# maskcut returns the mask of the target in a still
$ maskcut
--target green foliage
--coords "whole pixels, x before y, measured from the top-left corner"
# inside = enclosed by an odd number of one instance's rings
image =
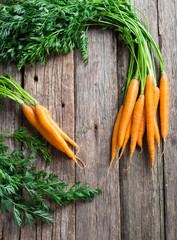
[[[41,153],[48,166],[50,163],[51,157],[49,153],[45,148],[47,145],[47,144],[43,142],[37,137],[32,136],[32,135],[27,133],[27,129],[25,127],[21,127],[18,131],[17,129],[13,134],[2,133],[0,132],[1,135],[5,135],[13,137],[13,139],[17,142],[23,143],[24,146],[28,148],[35,149],[41,152]],[[30,156],[33,157],[34,153],[34,151],[32,151]],[[15,152],[12,154],[16,154],[16,150]],[[22,155],[23,157],[23,153],[21,150]]]
[[[1,110],[3,105],[3,101],[4,99],[1,95],[0,98],[0,112]]]
[[[52,210],[47,203],[49,199],[55,202],[61,206],[65,205],[77,200],[82,199],[87,201],[91,201],[97,195],[101,193],[101,189],[91,189],[89,184],[74,183],[70,188],[68,182],[59,181],[57,174],[47,174],[44,170],[36,171],[36,167],[31,165],[36,161],[36,154],[35,149],[41,150],[41,143],[35,138],[26,133],[26,129],[22,129],[14,133],[14,139],[21,142],[25,143],[26,146],[31,149],[29,153],[24,155],[24,150],[17,149],[10,153],[7,153],[8,147],[4,143],[3,138],[0,138],[0,196],[1,208],[3,213],[10,212],[15,223],[19,228],[22,222],[21,217],[22,211],[24,214],[26,223],[33,224],[35,220],[39,221],[43,221],[47,223],[53,223],[54,220],[51,214]]]
[[[132,33],[125,23],[123,13],[136,20],[139,21],[138,19],[131,9],[129,1],[115,1],[111,0],[107,1],[91,0],[67,0],[63,1],[53,0],[32,0],[18,1],[11,0],[7,1],[4,1],[4,5],[0,4],[0,61],[7,65],[11,62],[17,63],[19,70],[27,61],[33,65],[38,61],[45,63],[46,57],[50,54],[55,54],[62,53],[66,54],[76,48],[80,48],[82,59],[86,64],[88,61],[87,49],[88,43],[87,34],[88,26],[93,25],[100,25],[105,28],[114,28],[120,32],[120,39],[127,44],[133,41]]]
[[[74,0],[62,1],[51,1],[47,0],[45,1],[41,0],[37,1],[33,0],[18,1],[18,3],[14,1],[8,1],[8,5],[0,5],[0,40],[1,44],[0,49],[0,60],[7,64],[11,62],[18,63],[19,70],[26,62],[30,62],[33,65],[38,60],[45,63],[46,56],[50,54],[57,54],[62,52],[66,54],[71,51],[76,47],[81,48],[82,57],[85,62],[87,62],[87,39],[85,29],[85,25],[90,19],[94,18],[95,11],[92,12],[92,7],[90,4],[89,9],[85,7],[88,1],[78,1]]]
[[[27,134],[27,129],[24,127],[21,128],[13,133],[13,135],[12,135],[15,141],[23,143],[26,147],[31,148],[33,148],[39,150],[42,154],[48,166],[50,163],[51,157],[48,151],[45,150],[45,148],[47,144],[43,142],[37,137],[35,137],[29,134]]]
[[[17,63],[19,70],[27,62],[31,63],[33,66],[37,60],[45,64],[46,58],[49,54],[57,54],[62,53],[66,54],[75,48],[79,48],[84,62],[88,63],[87,45],[88,47],[87,31],[89,26],[93,25],[102,26],[104,29],[111,28],[118,32],[120,41],[130,47],[134,43],[140,46],[143,38],[144,42],[148,41],[152,44],[156,51],[159,59],[161,70],[164,70],[163,61],[159,48],[148,31],[143,25],[133,10],[135,7],[131,6],[130,0],[123,1],[119,0],[102,0],[65,0],[61,1],[57,0],[27,0],[19,1],[10,0],[2,2],[5,4],[0,4],[0,61],[7,65],[12,62]],[[148,24],[144,15],[140,10],[135,8],[141,13],[145,20],[148,29]]]

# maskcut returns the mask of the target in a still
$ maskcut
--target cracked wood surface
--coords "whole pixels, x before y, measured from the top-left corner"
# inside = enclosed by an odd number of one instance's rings
[[[176,121],[177,115],[177,100],[175,79],[177,75],[176,65],[177,35],[177,0],[161,0],[146,1],[138,0],[132,2],[145,13],[149,24],[150,32],[160,47],[164,60],[166,73],[169,77],[171,93],[170,98],[170,121],[169,134],[164,155],[161,157],[164,147],[161,141],[161,151],[157,154],[154,169],[155,181],[153,186],[150,168],[150,162],[147,147],[140,156],[138,148],[132,159],[132,164],[130,170],[126,170],[129,165],[129,146],[126,150],[118,166],[110,174],[106,183],[102,185],[103,193],[92,202],[77,202],[65,207],[60,207],[50,202],[51,206],[54,210],[55,225],[37,224],[31,226],[23,224],[22,228],[18,229],[12,222],[10,215],[4,216],[0,211],[0,239],[5,240],[66,240],[80,240],[84,239],[93,240],[135,240],[161,240],[165,239],[170,240],[177,239],[177,210],[177,175],[176,146],[177,140],[176,133],[177,125]],[[81,59],[78,49],[66,56],[49,57],[46,65],[37,64],[33,67],[26,65],[23,72],[19,72],[13,64],[6,69],[0,66],[0,74],[10,73],[19,83],[23,83],[25,89],[35,98],[50,110],[52,116],[66,133],[78,143],[81,148],[79,156],[89,163],[85,171],[78,169],[70,159],[50,146],[48,148],[52,155],[51,165],[47,169],[43,160],[39,159],[37,163],[38,169],[44,168],[49,172],[54,172],[58,174],[61,180],[74,182],[75,181],[90,182],[92,186],[97,186],[106,174],[110,161],[111,137],[114,124],[118,110],[124,100],[121,90],[125,77],[123,70],[127,71],[129,55],[128,50],[117,41],[116,36],[112,31],[102,30],[98,28],[92,28],[88,31],[89,47],[89,63],[86,67]],[[11,132],[23,125],[27,127],[33,134],[38,134],[27,122],[23,116],[20,107],[6,99],[1,112],[1,131]],[[7,138],[11,151],[15,148],[14,142]],[[159,81],[159,72],[158,71],[157,81]]]

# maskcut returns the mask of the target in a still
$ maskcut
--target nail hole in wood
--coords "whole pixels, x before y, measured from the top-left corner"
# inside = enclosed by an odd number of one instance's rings
[[[95,130],[98,130],[98,127],[96,123],[95,126]]]
[[[34,77],[34,81],[38,82],[38,76],[35,75]]]
[[[65,103],[62,103],[62,108],[66,107],[65,106]]]

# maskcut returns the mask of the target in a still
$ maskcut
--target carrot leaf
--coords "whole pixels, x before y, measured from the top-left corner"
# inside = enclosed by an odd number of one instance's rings
[[[84,184],[78,182],[71,185],[71,183],[58,180],[58,176],[54,173],[49,174],[43,170],[38,171],[34,165],[37,158],[34,148],[38,149],[42,145],[34,143],[37,139],[31,138],[28,133],[26,138],[22,137],[26,130],[23,129],[14,133],[14,139],[21,142],[25,142],[27,147],[30,147],[30,151],[20,150],[22,149],[15,149],[12,153],[7,153],[8,147],[4,143],[3,138],[0,138],[0,205],[3,213],[5,214],[8,212],[11,214],[15,224],[19,227],[21,227],[22,221],[21,215],[24,213],[26,223],[33,224],[35,221],[49,223],[55,223],[52,215],[53,209],[51,209],[49,204],[50,200],[61,206],[66,205],[74,201],[81,199],[85,201],[92,201],[95,197],[101,193],[101,189],[92,189],[88,183]]]

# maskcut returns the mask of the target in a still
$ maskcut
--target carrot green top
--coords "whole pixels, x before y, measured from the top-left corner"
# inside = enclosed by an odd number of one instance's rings
[[[21,87],[8,73],[6,78],[2,75],[0,75],[0,84],[1,90],[4,85],[4,90],[8,91],[9,97],[12,93],[16,98],[17,101],[17,97],[18,98],[22,100],[20,101],[23,101],[34,106],[37,102],[34,98]],[[10,88],[14,90],[15,90],[15,92],[13,91],[12,90],[10,95]],[[3,95],[2,93],[1,95]]]

